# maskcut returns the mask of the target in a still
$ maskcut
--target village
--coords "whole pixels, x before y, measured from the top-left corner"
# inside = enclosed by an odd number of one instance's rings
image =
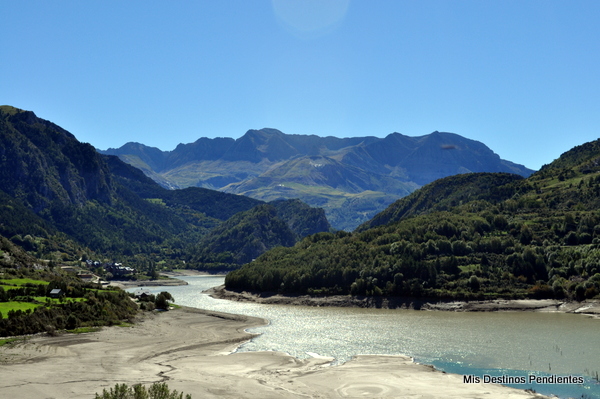
[[[74,274],[84,282],[100,284],[105,285],[109,285],[111,280],[129,280],[136,279],[137,270],[117,262],[108,262],[104,263],[87,259],[85,262],[87,269],[81,267],[71,266],[61,266],[61,269],[69,273]],[[90,271],[95,269],[96,273]],[[98,275],[103,273],[103,276]]]

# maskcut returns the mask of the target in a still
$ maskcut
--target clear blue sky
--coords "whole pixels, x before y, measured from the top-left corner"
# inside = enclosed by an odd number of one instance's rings
[[[40,1],[0,1],[0,103],[26,109],[67,129],[80,140],[104,149],[135,141],[167,150],[202,137],[240,137],[249,129],[272,127],[291,134],[312,134],[344,137],[370,135],[383,137],[394,131],[416,137],[436,130],[453,132],[486,144],[501,157],[537,169],[574,146],[600,138],[600,1],[454,0],[450,1],[350,0]]]

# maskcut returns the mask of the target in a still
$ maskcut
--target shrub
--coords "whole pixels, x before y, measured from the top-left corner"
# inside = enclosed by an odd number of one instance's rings
[[[172,296],[169,292],[164,291],[159,294],[156,297],[155,303],[154,303],[156,308],[159,309],[165,310],[169,310],[169,301],[173,301],[174,303],[174,299]]]
[[[112,387],[108,392],[105,388],[101,395],[96,394],[94,399],[184,399],[184,393],[179,393],[175,390],[171,391],[166,383],[154,383],[149,389],[139,384],[132,387],[130,387],[125,384],[116,384],[114,390]],[[186,394],[185,399],[191,399],[191,395]]]
[[[554,288],[542,283],[538,283],[532,287],[529,291],[530,295],[534,298],[541,299],[545,299],[552,298],[556,296],[559,289],[557,285],[557,291],[554,290]]]
[[[469,282],[469,287],[473,290],[471,291],[476,292],[480,290],[480,283],[479,279],[475,276],[474,275],[470,277]]]
[[[155,308],[154,302],[141,302],[140,305],[140,309],[144,311],[153,311]]]
[[[578,284],[575,289],[575,298],[577,301],[581,301],[585,299],[585,287],[582,285],[584,284]]]
[[[565,292],[562,283],[559,281],[555,281],[552,286],[552,289],[554,293],[554,297],[558,299],[561,299],[565,297]]]
[[[591,299],[595,297],[598,293],[597,288],[593,286],[588,288],[587,288],[584,294],[584,297],[588,299]]]

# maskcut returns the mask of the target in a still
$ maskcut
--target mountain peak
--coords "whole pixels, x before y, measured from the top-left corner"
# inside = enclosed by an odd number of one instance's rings
[[[24,110],[8,105],[4,105],[0,106],[0,113],[6,114],[9,115],[14,115],[18,113],[25,112]]]
[[[122,159],[135,165],[134,160],[143,159],[146,165],[161,165],[145,173],[157,180],[156,176],[169,181],[173,187],[197,186],[241,194],[264,200],[279,198],[301,198],[310,205],[323,207],[330,218],[334,211],[342,219],[352,220],[351,224],[337,223],[336,228],[352,229],[401,196],[436,179],[461,173],[476,172],[508,172],[528,176],[533,172],[523,166],[504,161],[488,147],[477,141],[468,139],[457,134],[437,131],[424,136],[412,137],[395,132],[382,139],[373,136],[342,138],[311,135],[286,134],[274,128],[264,128],[259,130],[251,129],[238,139],[201,139],[191,144],[181,144],[166,156],[143,151],[132,154],[138,157],[120,155]]]
[[[97,151],[90,144],[78,142],[72,134],[51,122],[38,118],[33,112],[20,110],[14,107],[4,106],[0,108],[3,117],[0,121],[0,153],[6,154],[0,162],[0,169],[5,170],[0,179],[0,185],[5,192],[19,199],[36,212],[46,209],[51,203],[72,204],[82,204],[89,199],[110,202],[114,191],[111,179]]]

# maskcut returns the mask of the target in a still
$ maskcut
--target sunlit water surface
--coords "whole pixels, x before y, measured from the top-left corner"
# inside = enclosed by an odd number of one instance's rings
[[[562,385],[520,384],[511,386],[522,389],[532,388],[541,393],[567,397],[600,399],[600,385],[590,376],[600,372],[600,320],[572,314],[520,312],[496,312],[480,313],[320,307],[310,307],[245,303],[216,299],[202,293],[206,289],[223,284],[224,278],[213,276],[181,277],[189,284],[185,286],[148,288],[151,292],[170,291],[177,304],[211,310],[260,317],[269,320],[269,325],[248,330],[262,334],[239,347],[238,351],[282,351],[299,358],[306,358],[312,353],[336,358],[336,362],[344,362],[359,354],[402,354],[414,357],[417,362],[434,365],[438,369],[466,375],[523,376],[533,373],[541,375],[574,375],[585,376],[585,383],[581,385],[566,384]]]

